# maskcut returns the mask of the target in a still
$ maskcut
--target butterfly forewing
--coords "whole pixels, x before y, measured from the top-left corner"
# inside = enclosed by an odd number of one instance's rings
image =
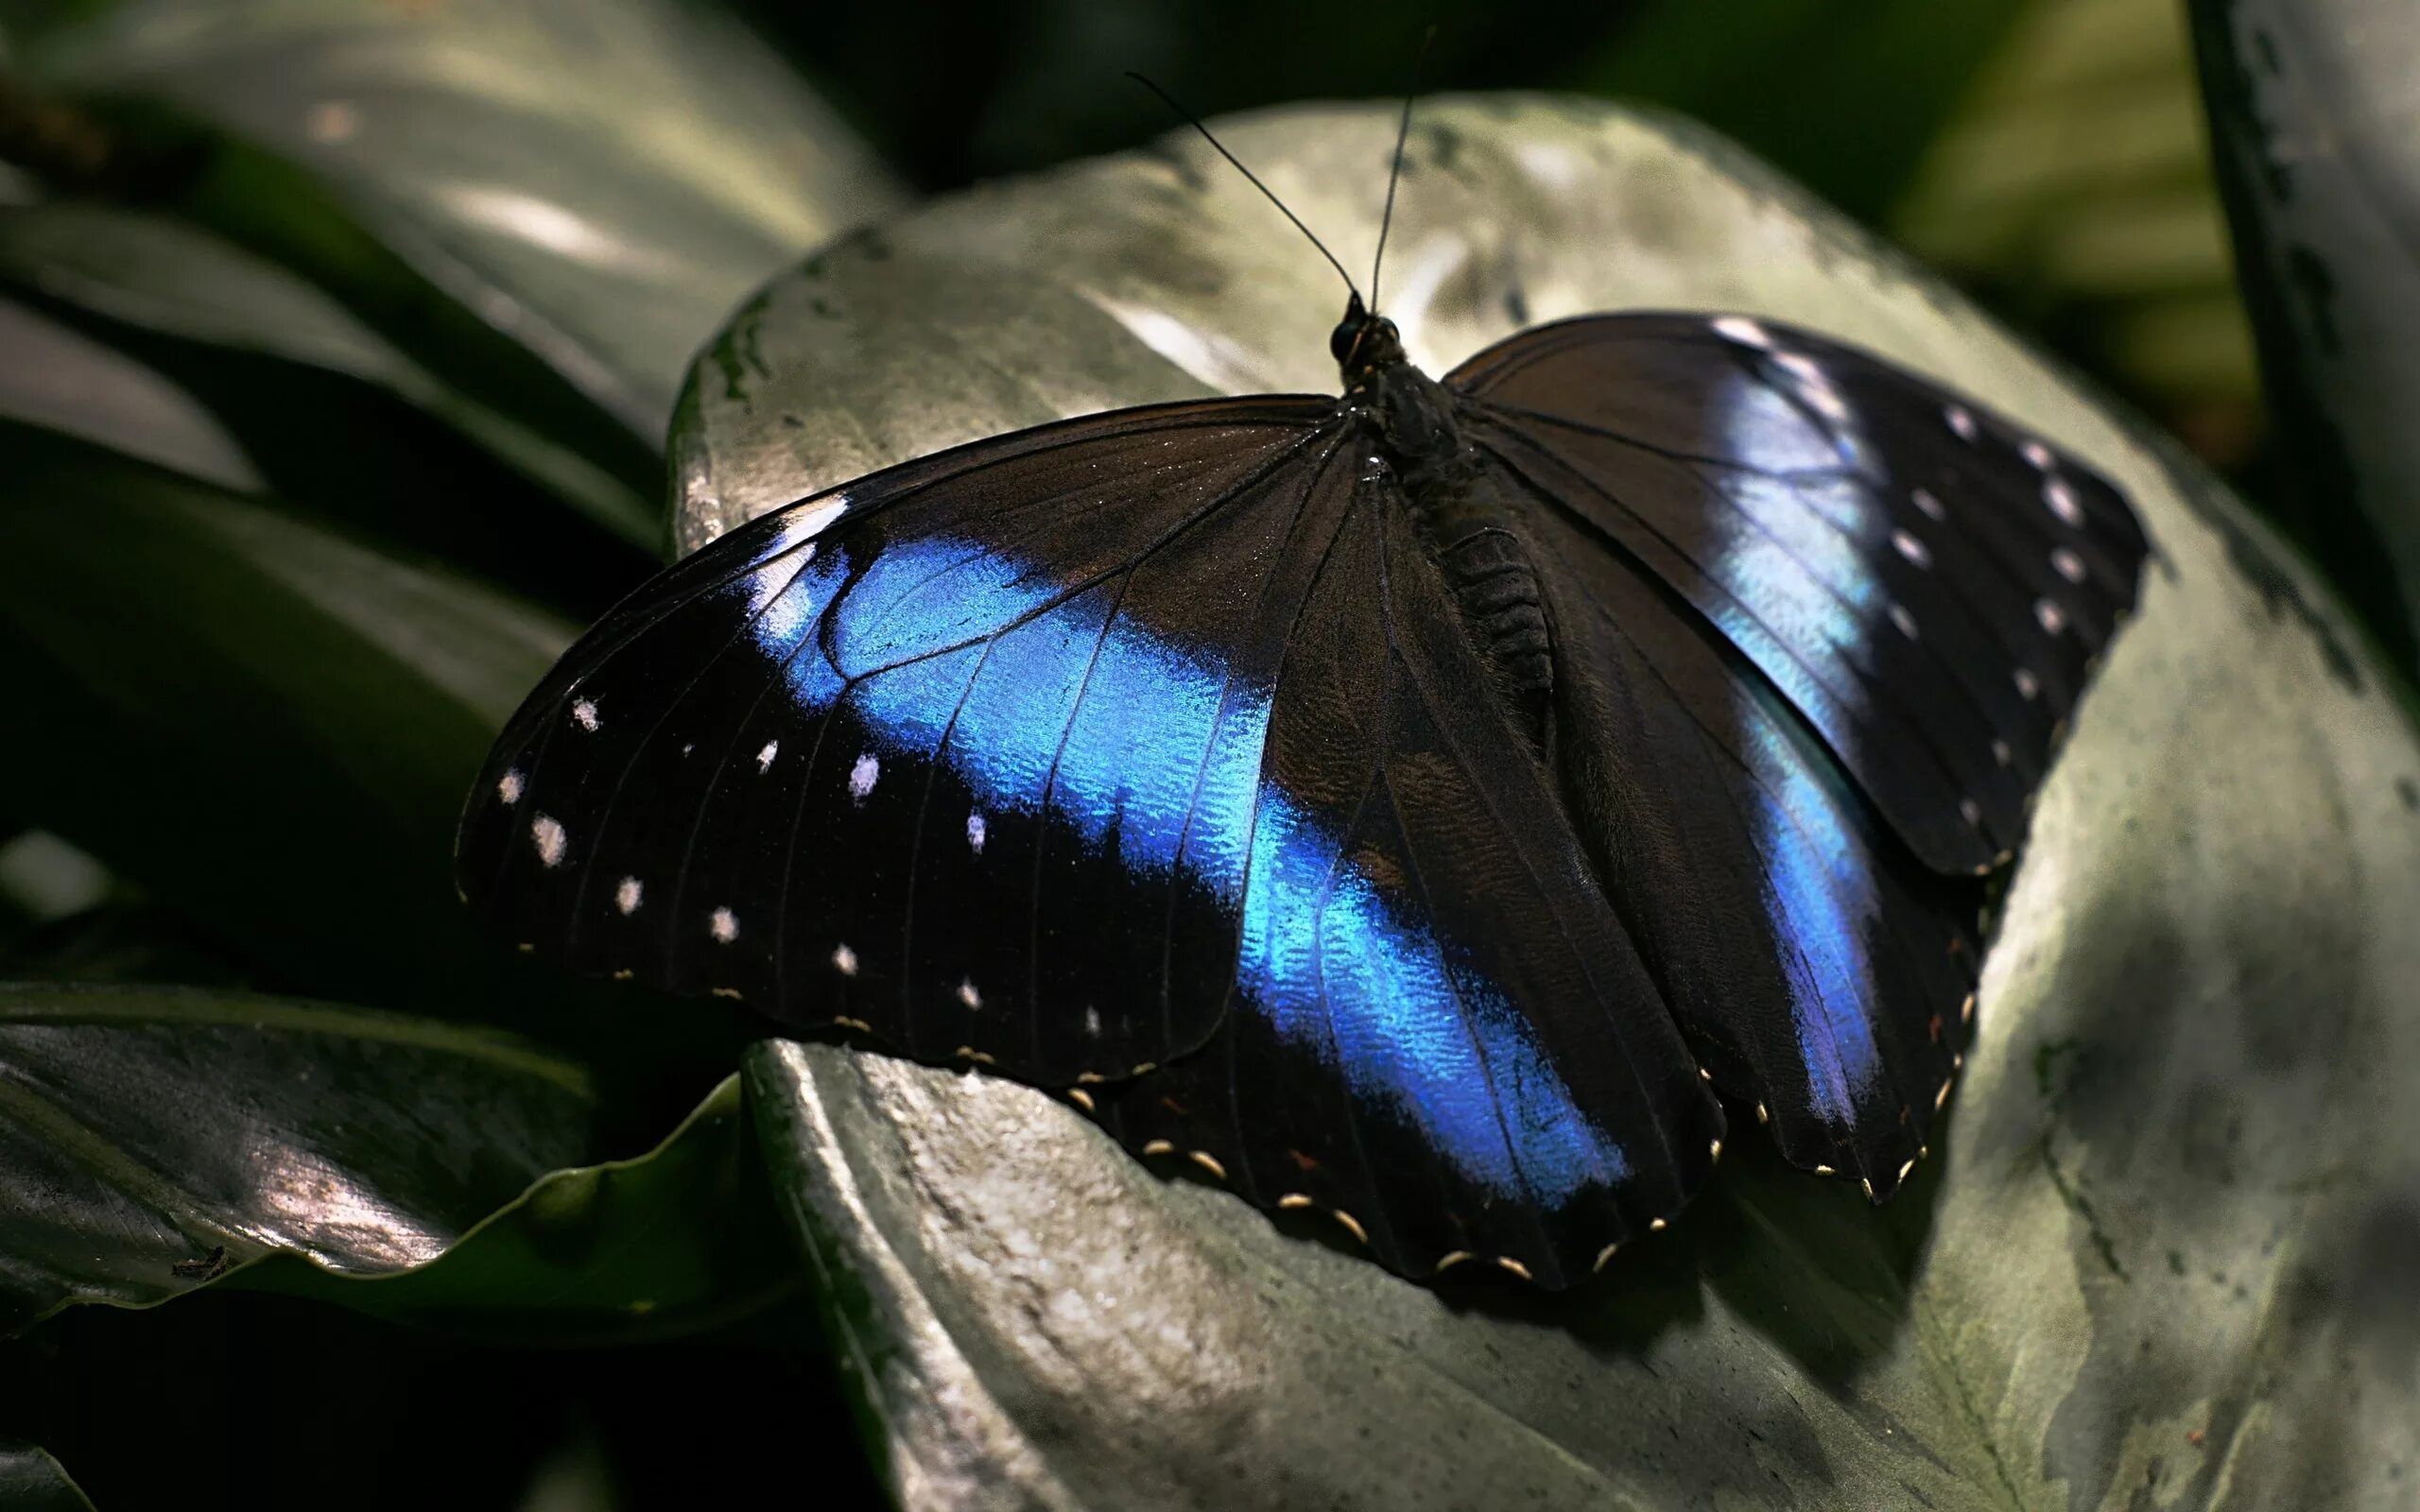
[[[1476,438],[1555,507],[1663,579],[1747,657],[1816,730],[1898,833],[1936,869],[1973,871],[2001,858],[2023,833],[2028,799],[2095,656],[2132,600],[2146,543],[2122,501],[2093,472],[1991,416],[1874,358],[1791,328],[1737,318],[1630,314],[1563,321],[1501,342],[1448,376],[1471,408]]]
[[[1183,831],[1190,816],[1248,792],[1287,608],[1257,603],[1335,411],[1331,401],[1275,399],[1167,407],[1008,437],[882,474],[755,523],[668,573],[575,647],[507,730],[466,815],[459,871],[466,893],[532,948],[595,973],[627,974],[676,991],[737,995],[798,1024],[858,1023],[923,1058],[975,1057],[1054,1085],[1127,1071],[1198,1045],[1221,1011],[1239,902],[1241,859]]]

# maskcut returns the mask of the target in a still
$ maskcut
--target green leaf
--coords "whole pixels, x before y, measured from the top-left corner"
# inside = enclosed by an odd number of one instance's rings
[[[802,1281],[795,1247],[770,1193],[736,1074],[724,1081],[660,1146],[635,1159],[550,1172],[509,1205],[478,1223],[434,1260],[406,1271],[372,1280],[337,1275],[293,1259],[274,1259],[236,1279],[239,1285],[315,1297],[378,1315],[498,1338],[554,1343],[633,1341],[695,1333],[752,1314],[797,1293]]]
[[[389,557],[268,499],[250,498],[18,421],[0,388],[0,470],[11,495],[0,517],[0,650],[11,668],[12,721],[42,737],[0,743],[0,784],[22,817],[64,836],[199,927],[251,977],[314,995],[509,1026],[578,1052],[609,1085],[608,1114],[620,1150],[653,1140],[728,1071],[742,1037],[736,1011],[687,1013],[639,1041],[623,1025],[651,999],[539,969],[475,927],[452,887],[451,841],[464,794],[501,723],[569,641],[573,627],[545,611],[437,568]],[[88,416],[124,382],[157,381],[123,358],[92,348],[92,381],[68,396]]]
[[[897,190],[831,114],[737,24],[705,7],[657,0],[526,0],[515,5],[368,6],[334,0],[117,0],[34,40],[25,55],[36,76],[90,94],[162,101],[268,158],[223,155],[183,184],[179,207],[327,286],[361,318],[462,388],[510,412],[531,398],[478,377],[477,363],[494,351],[447,313],[435,330],[414,323],[431,314],[431,293],[542,360],[549,371],[651,451],[658,444],[683,371],[700,336],[765,273],[856,220],[891,208]],[[523,414],[532,423],[579,447],[569,421]]]
[[[490,961],[494,947],[475,937],[451,888],[449,833],[493,732],[569,638],[569,627],[471,583],[382,557],[258,501],[32,433],[0,431],[0,456],[14,496],[0,516],[0,639],[12,647],[18,719],[43,738],[7,742],[0,775],[32,818],[69,837],[314,991],[373,986],[389,1004],[441,1005]]]
[[[0,987],[0,1330],[14,1330],[70,1301],[148,1306],[278,1250],[332,1272],[372,1276],[427,1263],[545,1171],[578,1161],[587,1149],[594,1107],[580,1068],[485,1032],[345,1007],[199,989],[33,984]]]
[[[262,486],[257,471],[239,446],[192,397],[156,373],[15,302],[0,300],[0,346],[12,359],[0,367],[0,419],[73,436],[236,491],[255,491]]]
[[[1848,8],[1820,0],[1738,0],[1714,7],[1692,0],[1661,0],[1646,5],[1566,81],[1632,100],[1664,106],[1716,125],[1850,214],[1877,221],[1906,186],[1925,149],[2026,6],[2026,0],[1973,0],[1951,6],[1929,0],[1870,0]]]
[[[293,471],[293,455],[325,449],[331,458],[306,485],[281,476],[281,491],[311,497],[355,515],[370,512],[361,497],[402,518],[372,520],[391,530],[426,523],[416,538],[457,550],[496,527],[483,516],[510,512],[528,525],[511,543],[523,557],[540,556],[543,527],[556,555],[565,547],[564,512],[544,507],[548,494],[596,526],[650,549],[659,538],[655,500],[507,413],[451,387],[356,318],[330,295],[294,274],[206,231],[157,213],[87,201],[60,201],[0,209],[0,279],[62,306],[154,366],[166,368],[251,438],[250,450],[274,471]],[[511,471],[483,478],[460,462],[438,474],[420,455],[448,442],[487,452]]]
[[[2286,464],[2286,518],[2339,579],[2405,672],[2420,670],[2420,440],[2411,421],[2420,404],[2420,10],[2395,0],[2196,0],[2189,6],[2220,182],[2234,232],[2235,262],[2256,334],[2267,399]]]
[[[1155,1177],[1045,1093],[826,1044],[768,1043],[749,1055],[750,1091],[884,1463],[910,1505],[981,1496],[1049,1503],[2002,1508],[2215,1503],[2324,1508],[2392,1503],[2420,1451],[2420,1336],[2407,1326],[2419,1139],[2420,738],[2335,607],[2194,462],[2102,408],[1944,286],[1720,142],[1606,108],[1511,95],[1426,105],[1387,259],[1408,346],[1432,373],[1528,321],[1620,306],[1740,309],[1827,329],[1970,392],[2102,467],[2136,499],[2160,558],[2043,795],[1986,970],[1976,1045],[1929,1161],[1890,1207],[1781,1165],[1747,1123],[1712,1186],[1669,1231],[1623,1254],[1599,1283],[1558,1299],[1497,1283],[1430,1292],[1269,1220],[1205,1183]],[[1244,185],[1184,141],[940,201],[772,284],[700,365],[678,453],[700,532],[905,454],[1063,410],[1190,391],[1327,389],[1334,277]],[[1219,123],[1222,138],[1357,266],[1375,234],[1393,112],[1381,107],[1289,111]],[[752,413],[724,399],[722,355],[753,346]],[[946,323],[914,312],[927,288],[951,310]]]
[[[2235,289],[2223,221],[2210,170],[2184,19],[2173,0],[2032,0],[1935,140],[1886,220],[1893,234],[1991,304],[2119,386],[2222,464],[2243,465],[2260,441],[2251,337]]]
[[[0,1504],[22,1512],[93,1512],[93,1504],[56,1459],[38,1446],[0,1438]]]

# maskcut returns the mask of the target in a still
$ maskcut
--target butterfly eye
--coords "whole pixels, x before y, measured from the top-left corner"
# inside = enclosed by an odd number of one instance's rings
[[[1330,340],[1332,357],[1340,366],[1348,361],[1365,328],[1366,318],[1351,315],[1334,328]]]

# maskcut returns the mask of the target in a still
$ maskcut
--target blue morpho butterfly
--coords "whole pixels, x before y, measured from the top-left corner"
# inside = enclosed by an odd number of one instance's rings
[[[461,888],[511,938],[582,971],[745,1000],[798,1029],[851,1028],[919,1061],[978,1066],[1064,1092],[1133,1152],[1189,1162],[1263,1209],[1325,1214],[1387,1267],[1417,1279],[1475,1260],[1561,1288],[1678,1211],[1710,1175],[1726,1130],[1719,1091],[1752,1108],[1791,1162],[1891,1194],[1923,1152],[1969,1035],[1983,877],[2007,860],[2086,674],[2135,596],[2147,540],[2110,484],[2008,422],[1870,354],[1756,318],[1674,312],[1586,316],[1522,332],[1432,381],[1357,290],[1331,339],[1345,392],[1182,402],[1098,414],[956,447],[797,502],[716,541],[643,586],[577,644],[510,723],[471,797],[458,849]]]

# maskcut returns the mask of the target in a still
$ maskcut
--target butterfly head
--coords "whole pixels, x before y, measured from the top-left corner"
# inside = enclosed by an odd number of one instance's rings
[[[1394,322],[1367,310],[1357,291],[1350,297],[1344,317],[1332,332],[1330,345],[1347,388],[1358,387],[1375,370],[1407,359]]]

